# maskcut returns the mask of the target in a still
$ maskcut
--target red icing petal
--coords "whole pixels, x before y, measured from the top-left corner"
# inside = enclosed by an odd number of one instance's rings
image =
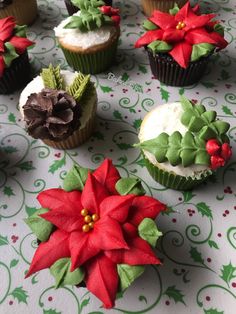
[[[40,216],[53,224],[62,230],[63,230],[70,233],[76,230],[81,230],[81,229],[84,224],[84,217],[79,213],[81,212],[75,212],[72,210],[63,210],[65,211],[57,210],[53,210],[41,215]]]
[[[201,5],[197,4],[192,8],[192,11],[196,14],[198,14],[200,10],[200,6]]]
[[[194,15],[186,17],[184,21],[186,25],[186,29],[190,29],[201,28],[207,25],[209,21],[217,15],[214,14],[204,14],[206,15],[197,16],[199,15]]]
[[[116,182],[120,179],[120,175],[116,168],[113,165],[111,160],[109,159],[105,159],[103,163],[93,172],[93,175],[97,180],[99,182],[106,187],[108,191],[112,194],[117,194],[115,187]]]
[[[112,250],[121,249],[126,248],[124,249],[129,249],[129,247],[125,241],[124,238],[123,234],[122,229],[119,223],[116,221],[107,216],[105,217],[100,219],[95,223],[94,227],[94,231],[92,231],[90,235],[91,237],[91,242],[97,247],[102,249],[103,250]]]
[[[174,59],[181,67],[186,68],[188,67],[192,51],[192,46],[186,42],[179,42],[181,43],[177,43],[175,46],[169,53]]]
[[[211,169],[215,170],[216,169],[220,167],[223,167],[225,165],[225,161],[222,157],[213,155],[210,160],[211,160]]]
[[[151,197],[147,196],[138,196],[133,200],[132,207],[131,207],[128,219],[129,222],[136,226],[138,226],[144,218],[148,218],[155,219],[157,216],[161,211],[166,209],[166,206],[157,200]]]
[[[105,254],[114,262],[118,264],[138,265],[153,264],[160,264],[160,260],[156,257],[149,244],[144,240],[138,237],[134,238],[130,238],[128,242],[130,249],[128,250],[123,249],[117,250],[106,251]]]
[[[85,280],[86,282],[87,289],[90,291],[102,301],[105,308],[113,308],[115,300],[118,287],[118,280],[117,265],[113,263],[110,259],[105,256],[101,254],[98,257],[94,258],[86,264],[87,275]]]
[[[3,75],[3,74],[5,67],[5,63],[3,57],[4,56],[0,56],[0,79]]]
[[[193,45],[193,44],[208,43],[213,44],[217,44],[217,42],[216,40],[212,38],[211,33],[210,33],[203,29],[199,28],[197,29],[191,30],[187,32],[185,36],[185,40],[189,43]]]
[[[77,191],[67,192],[62,189],[57,188],[59,189],[54,188],[56,189],[51,189],[44,191],[39,194],[37,198],[40,203],[42,207],[47,208],[51,210],[59,210],[66,211],[64,210],[72,211],[72,210],[76,213],[80,212],[83,208],[81,204],[81,192]]]
[[[232,154],[232,150],[229,144],[227,143],[223,143],[221,147],[221,157],[223,157],[225,161],[227,161],[231,158]]]
[[[103,200],[103,201],[100,205],[100,213],[101,217],[105,216],[107,215],[116,220],[122,223],[126,220],[129,212],[129,209],[135,196],[134,195],[130,195],[122,196],[114,195],[116,196],[110,196]]]
[[[175,20],[179,22],[180,21],[185,21],[185,18],[188,16],[195,16],[195,15],[191,8],[189,1],[177,12],[177,14],[175,16]]]
[[[0,40],[0,52],[4,52],[5,51],[4,42]]]
[[[91,213],[96,213],[100,215],[99,210],[99,206],[102,201],[107,197],[109,196],[109,193],[105,186],[98,182],[94,176],[89,173],[88,176],[86,183],[82,192],[81,200],[83,207],[89,211],[91,215]]]
[[[219,143],[218,140],[214,139],[209,139],[206,144],[206,150],[209,155],[217,155],[219,153],[220,149],[221,148]]]
[[[128,222],[124,224],[123,223],[122,227],[126,237],[128,237],[128,239],[137,237],[138,236],[138,232],[137,228],[133,225],[131,223]]]
[[[0,40],[6,42],[12,35],[13,34],[13,30],[16,24],[15,25],[15,20],[13,16],[11,16],[1,19],[0,20]]]
[[[208,34],[210,35],[208,36],[212,37],[210,38],[216,42],[216,46],[220,48],[218,49],[224,49],[228,44],[228,43],[219,33],[215,32],[212,32]]]
[[[31,46],[35,43],[26,38],[22,37],[15,36],[11,38],[9,42],[15,47],[17,53],[20,54],[24,53],[27,47]]]
[[[90,241],[90,237],[92,232],[94,232],[95,231],[90,231],[86,233],[82,231],[80,232],[73,232],[70,237],[69,243],[71,255],[71,263],[72,263],[71,267],[71,271],[83,264],[89,259],[93,257],[99,253],[100,252],[100,248],[99,247],[94,245],[93,241]]]
[[[165,31],[164,30],[163,39],[163,40],[169,43],[177,42],[181,41],[184,37],[185,33],[185,30],[184,29],[180,30],[174,29],[169,29]]]
[[[170,13],[165,13],[158,10],[155,10],[152,15],[149,19],[152,22],[158,26],[162,29],[165,30],[169,28],[174,28],[176,25],[175,17],[169,14]]]
[[[53,232],[48,241],[40,243],[40,244],[35,253],[28,272],[26,276],[27,277],[38,271],[43,269],[48,268],[56,261],[61,258],[68,257],[70,256],[69,243],[69,234],[60,230],[55,230],[57,231]]]
[[[152,31],[148,31],[141,37],[136,41],[135,46],[137,48],[139,48],[143,46],[147,45],[156,40],[162,40],[163,32],[163,30],[150,30]]]

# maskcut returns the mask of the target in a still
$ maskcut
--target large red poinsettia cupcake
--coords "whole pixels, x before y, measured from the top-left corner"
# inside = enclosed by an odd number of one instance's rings
[[[0,20],[0,93],[4,94],[12,92],[25,84],[29,80],[30,76],[30,66],[28,57],[27,48],[33,45],[33,42],[26,38],[25,26],[18,26],[15,22],[14,17],[8,17]]]
[[[168,85],[177,86],[183,86],[190,85],[198,81],[204,73],[207,64],[210,56],[215,52],[226,47],[228,43],[224,38],[224,32],[223,28],[218,21],[211,21],[217,15],[213,14],[198,14],[199,6],[191,7],[189,1],[180,9],[176,6],[168,13],[164,13],[158,10],[154,11],[151,17],[144,23],[144,27],[147,31],[135,44],[135,48],[145,47],[149,56],[151,68],[154,76],[162,82]]]
[[[153,249],[160,234],[153,219],[164,209],[165,205],[151,197],[146,196],[139,180],[135,178],[121,178],[117,170],[108,158],[93,172],[75,165],[64,180],[64,189],[50,189],[40,193],[38,199],[42,207],[32,216],[25,220],[41,242],[36,251],[26,277],[42,269],[49,268],[56,281],[56,287],[67,285],[86,285],[87,289],[102,301],[105,308],[113,307],[117,292],[125,290],[135,279],[143,273],[145,264],[160,264],[159,260],[155,255]]]

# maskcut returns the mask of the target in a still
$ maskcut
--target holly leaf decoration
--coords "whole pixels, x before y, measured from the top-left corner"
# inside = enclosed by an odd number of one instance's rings
[[[216,242],[212,240],[209,240],[208,243],[211,248],[219,249],[219,248]]]
[[[196,195],[191,192],[193,191],[183,191],[182,194],[183,194],[183,198],[185,203],[190,201],[192,198],[196,196]]]
[[[129,76],[126,72],[124,73],[123,74],[121,78],[122,81],[125,82],[129,80]]]
[[[162,99],[166,101],[167,103],[169,98],[170,93],[162,87],[161,88],[160,90]]]
[[[27,291],[22,288],[24,287],[18,287],[14,289],[9,295],[12,295],[19,303],[23,302],[23,303],[27,304],[27,301],[28,295]]]
[[[158,239],[159,239],[160,236],[162,236],[162,232],[160,232],[157,228],[155,221],[149,218],[144,218],[140,224],[139,223],[138,230],[139,236],[146,241],[153,247],[155,247]]]
[[[226,106],[222,106],[222,109],[225,114],[233,116],[233,114],[231,110],[231,109]]]
[[[108,93],[113,91],[113,89],[112,88],[108,86],[104,86],[100,85],[100,87],[103,92],[104,93]]]
[[[66,285],[77,285],[83,281],[84,277],[84,272],[81,268],[77,268],[72,272],[70,271],[71,267],[71,262],[70,258],[62,258],[58,260],[50,267],[50,272],[55,279],[55,288],[62,287]]]
[[[74,165],[72,168],[67,174],[64,180],[63,185],[64,190],[69,191],[77,190],[82,191],[83,189],[88,176],[89,170],[88,168],[84,168],[78,165]]]
[[[10,268],[13,268],[14,267],[18,264],[19,260],[13,259],[10,263]]]
[[[4,146],[6,147],[1,147],[3,151],[7,154],[11,154],[16,152],[19,150],[15,147],[11,146]]]
[[[204,264],[204,260],[201,255],[201,253],[196,249],[198,248],[191,247],[190,252],[189,252],[191,257],[194,261],[194,262],[202,264]]]
[[[220,76],[221,74],[221,79],[224,81],[230,78],[230,76],[229,72],[223,69],[222,69],[221,73]]]
[[[86,298],[88,299],[84,299],[81,304],[81,311],[82,309],[82,308],[86,307],[89,303],[90,302],[90,298]]]
[[[182,290],[177,289],[175,286],[172,286],[168,287],[166,291],[163,294],[167,295],[169,298],[174,300],[176,304],[177,303],[180,302],[184,304],[185,304],[184,300],[184,296],[181,291]]]
[[[116,109],[113,113],[113,117],[114,115],[115,119],[120,120],[122,121],[123,119],[121,113],[117,110]]]
[[[71,1],[73,4],[74,5],[81,9],[87,10],[90,7],[96,7],[94,8],[99,7],[105,5],[105,2],[101,0],[71,0]]]
[[[25,210],[28,215],[28,216],[32,216],[37,210],[37,208],[35,207],[30,207],[26,205],[25,206]]]
[[[168,206],[166,210],[161,212],[162,215],[167,215],[168,216],[173,213],[175,213],[175,210],[174,212],[173,207],[169,206]]]
[[[17,167],[21,169],[22,170],[24,170],[28,172],[28,171],[36,169],[33,165],[32,161],[26,161],[24,162],[23,162],[19,164],[17,164]]]
[[[118,264],[117,266],[117,270],[119,275],[120,281],[120,287],[121,291],[123,291],[129,287],[135,279],[142,275],[145,270],[145,266],[139,266],[141,265],[136,266],[132,266],[125,264]]]
[[[199,213],[202,213],[200,214],[204,217],[205,216],[211,219],[213,219],[212,212],[210,208],[206,203],[202,202],[201,202],[197,204],[196,203],[196,207]]]
[[[55,160],[52,164],[51,166],[50,164],[49,170],[48,172],[53,174],[60,168],[65,165],[65,157],[63,157],[63,158],[59,160]]]
[[[232,279],[236,278],[236,267],[231,264],[231,262],[227,265],[223,265],[221,271],[221,276],[220,276],[227,284],[229,288],[229,284]]]
[[[61,314],[61,312],[57,312],[57,310],[55,309],[51,309],[45,310],[44,308],[43,313],[44,314]]]
[[[60,66],[54,67],[53,67],[51,63],[48,68],[43,68],[41,72],[41,77],[43,81],[45,89],[46,88],[56,89],[58,90],[63,89],[63,81],[62,77],[60,73]]]
[[[90,75],[84,75],[81,73],[79,73],[74,79],[72,84],[66,88],[66,90],[78,103],[88,88],[90,84]]]
[[[16,116],[12,113],[11,112],[8,116],[8,121],[14,123],[16,123]]]
[[[5,186],[3,190],[4,195],[8,196],[9,197],[13,196],[14,195],[16,194],[14,193],[12,188],[9,186]]]
[[[7,236],[4,236],[0,235],[0,246],[6,245],[10,244],[9,243]]]
[[[5,50],[3,56],[4,61],[7,67],[11,67],[10,66],[13,60],[19,57],[19,56],[16,52],[15,48],[11,43],[7,42],[4,46],[5,46]]]
[[[211,308],[211,309],[206,310],[205,308],[204,310],[204,314],[224,314],[224,312],[223,311],[219,311],[216,309]]]
[[[148,73],[147,72],[147,70],[145,66],[141,65],[138,66],[139,71],[140,71],[144,74]]]
[[[142,121],[142,119],[136,119],[133,124],[133,126],[136,130],[140,128]]]
[[[126,195],[130,194],[139,195],[145,195],[146,192],[142,186],[141,181],[137,178],[122,178],[117,181],[115,187],[115,188],[120,195]]]

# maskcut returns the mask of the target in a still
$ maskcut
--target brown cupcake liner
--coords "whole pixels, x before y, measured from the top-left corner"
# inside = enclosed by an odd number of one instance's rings
[[[14,0],[12,4],[8,5],[2,9],[0,9],[0,19],[4,18],[8,16],[14,16],[16,20],[16,24],[21,25],[29,25],[33,23],[36,18],[37,14],[37,1],[35,0]]]
[[[0,79],[0,94],[8,94],[20,88],[29,82],[31,77],[30,63],[29,62],[28,53],[27,51],[12,61],[12,63],[9,68],[5,68],[3,75]]]
[[[94,126],[94,122],[96,114],[96,109],[97,105],[95,103],[94,109],[90,117],[86,123],[82,128],[79,128],[73,132],[74,133],[67,138],[67,139],[60,141],[55,141],[47,139],[43,139],[42,141],[47,145],[52,147],[56,149],[64,149],[62,150],[75,148],[83,144],[91,135],[93,131]]]
[[[180,9],[187,1],[188,0],[142,0],[141,2],[145,15],[150,16],[154,10],[159,10],[165,12],[169,12],[169,10],[173,8],[176,2]]]
[[[150,49],[146,48],[149,58],[151,69],[154,77],[166,85],[175,86],[186,86],[191,85],[199,81],[202,76],[204,75],[210,56],[203,57],[197,61],[188,63],[190,64],[186,69],[181,67],[171,56],[162,54],[157,54],[153,53]]]
[[[169,172],[163,170],[152,164],[148,159],[144,157],[146,167],[148,171],[155,181],[168,188],[170,188],[176,190],[190,190],[207,180],[207,178],[211,176],[212,175],[212,171],[208,171],[202,172],[201,176],[199,177],[185,177]]]
[[[73,15],[75,13],[79,10],[78,7],[74,6],[72,2],[69,0],[64,0],[67,10],[69,15]],[[112,4],[112,0],[104,0],[105,4],[106,5],[107,5],[111,6]]]

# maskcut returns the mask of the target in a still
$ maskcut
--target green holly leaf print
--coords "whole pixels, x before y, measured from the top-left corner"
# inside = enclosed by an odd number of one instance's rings
[[[12,113],[11,112],[8,116],[8,121],[14,123],[16,123],[16,118],[14,114]]]
[[[171,286],[169,287],[168,287],[166,291],[163,293],[166,295],[171,299],[173,299],[175,302],[176,303],[180,302],[184,304],[185,304],[184,299],[183,300],[184,296],[181,292],[182,291],[178,289],[177,290],[175,286]]]
[[[121,80],[125,82],[128,81],[129,77],[129,76],[126,72],[122,75]]]
[[[236,267],[231,264],[231,262],[227,265],[223,265],[221,271],[222,275],[220,276],[227,284],[229,288],[229,282],[234,278],[236,278]]]
[[[14,193],[12,188],[9,186],[5,186],[3,191],[4,195],[8,196],[9,197],[15,195],[15,193]]]
[[[202,202],[201,202],[197,204],[196,203],[196,207],[198,211],[198,212],[202,214],[202,216],[205,216],[211,219],[213,219],[212,212],[210,208],[206,203]]]
[[[142,122],[142,119],[136,119],[133,124],[133,126],[136,130],[139,129]]]
[[[204,264],[204,260],[201,255],[201,253],[196,249],[198,248],[191,247],[190,252],[189,252],[191,257],[194,261],[194,262],[202,264]]]
[[[10,263],[10,268],[13,268],[14,267],[18,264],[19,260],[13,259]]]
[[[7,236],[5,237],[1,235],[0,236],[0,246],[7,245],[9,244]]]
[[[14,153],[18,151],[16,147],[10,146],[5,146],[7,147],[2,147],[2,149],[6,154],[10,154]]]
[[[29,217],[33,215],[37,210],[37,208],[35,207],[30,207],[26,205],[25,206],[25,210]]]
[[[185,191],[183,192],[182,192],[184,200],[185,203],[190,201],[195,195],[196,194],[194,194],[190,191]]]
[[[17,299],[19,303],[23,302],[23,303],[27,304],[27,299],[28,295],[27,291],[24,290],[23,287],[18,287],[14,289],[10,294],[11,295],[16,299]]]
[[[113,89],[111,87],[107,86],[102,86],[100,85],[101,90],[105,93],[108,93],[113,91]]]
[[[96,138],[98,140],[104,140],[104,134],[103,134],[99,131],[95,131],[97,132],[94,132],[92,136]]]
[[[224,113],[228,115],[232,115],[233,117],[233,114],[231,110],[231,109],[226,106],[222,106],[222,109]]]
[[[167,103],[169,98],[170,93],[168,91],[161,87],[161,89],[160,90],[162,99],[166,101]]]
[[[147,72],[147,70],[145,66],[141,65],[140,64],[138,68],[139,70],[140,71],[144,74],[148,73]]]
[[[224,312],[223,311],[219,311],[216,309],[211,308],[211,309],[206,310],[205,308],[204,310],[204,314],[224,314]]]
[[[184,88],[180,88],[179,91],[179,95],[183,95],[185,91],[185,89]]]
[[[216,242],[212,240],[209,240],[208,243],[211,248],[219,249],[219,248]]]
[[[145,161],[142,157],[142,159],[140,159],[135,163],[142,167],[145,167]]]
[[[82,308],[83,308],[89,304],[90,300],[90,298],[86,298],[88,299],[84,299],[81,304],[81,309],[80,309],[82,313]]]
[[[61,314],[61,312],[57,312],[57,310],[55,309],[51,309],[45,310],[44,308],[43,313],[44,314]]]
[[[229,79],[230,77],[229,73],[225,70],[223,69],[221,72],[221,78],[223,81]]]
[[[202,85],[207,88],[212,88],[217,86],[213,83],[211,82],[201,82]]]
[[[31,170],[36,169],[33,165],[32,161],[26,161],[24,162],[23,162],[17,165],[17,167],[21,169],[22,170],[28,171],[27,172]]]
[[[168,215],[169,217],[170,214],[175,213],[175,212],[172,207],[169,206],[169,208],[168,206],[166,210],[161,212],[162,215]]]
[[[50,165],[49,170],[48,172],[53,174],[60,168],[65,165],[65,157],[61,158],[63,159],[57,160],[56,160]]]
[[[121,113],[117,110],[116,109],[113,113],[113,117],[114,115],[115,119],[120,120],[122,121],[123,119]]]

